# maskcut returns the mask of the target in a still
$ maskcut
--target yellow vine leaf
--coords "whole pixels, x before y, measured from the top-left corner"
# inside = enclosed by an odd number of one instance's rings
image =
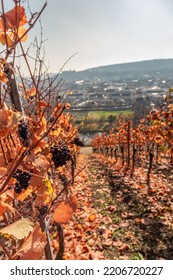
[[[13,260],[17,259],[24,260],[36,260],[40,259],[42,255],[47,242],[46,234],[45,233],[41,231],[41,229],[39,225],[36,225],[34,229],[29,235],[24,242],[18,251],[14,254],[12,258]]]
[[[56,195],[53,190],[53,188],[49,179],[47,177],[43,179],[42,180],[42,185],[38,188],[37,189],[35,192],[37,193],[37,198],[36,196],[35,204],[40,207],[44,205],[48,205],[52,199],[54,199]]]
[[[0,230],[0,235],[2,235],[6,237],[10,237],[15,238],[19,240],[20,240],[28,236],[28,235],[33,229],[33,222],[31,220],[22,218],[22,219],[19,220],[1,229]]]
[[[49,179],[50,178],[46,178],[42,180],[44,185],[46,186],[47,190],[47,191],[51,196],[53,193],[53,188]]]

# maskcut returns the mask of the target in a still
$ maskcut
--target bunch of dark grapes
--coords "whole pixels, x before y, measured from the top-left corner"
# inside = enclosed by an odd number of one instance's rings
[[[76,137],[73,141],[72,143],[80,147],[84,147],[84,145],[83,141],[80,141],[82,140],[78,137]]]
[[[16,179],[18,181],[15,184],[14,191],[15,189],[15,192],[19,194],[24,189],[25,191],[28,187],[30,183],[31,175],[31,174],[26,173],[28,172],[24,172],[21,170],[17,169],[15,173],[14,173],[12,177]]]
[[[18,125],[18,131],[19,135],[22,145],[27,147],[28,145],[29,147],[29,136],[30,136],[28,124],[26,121],[20,121]]]
[[[71,157],[69,149],[68,150],[67,146],[57,147],[59,146],[54,146],[50,148],[50,152],[52,153],[52,160],[54,163],[55,167],[59,167],[65,165],[67,161],[71,159]]]

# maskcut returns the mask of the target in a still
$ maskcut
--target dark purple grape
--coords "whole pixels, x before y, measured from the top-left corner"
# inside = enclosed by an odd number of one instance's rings
[[[21,185],[20,187],[19,183],[15,183],[15,185],[14,189],[15,193],[20,194],[22,192]]]
[[[31,174],[26,173],[28,172],[24,172],[21,170],[17,169],[15,173],[14,173],[12,177],[16,179],[17,181],[15,185],[15,189],[14,187],[16,193],[20,193],[23,190],[21,189],[25,189],[25,191],[28,187],[30,183],[31,175]],[[19,191],[20,189],[20,192]]]
[[[20,140],[23,146],[27,146],[25,147],[29,146],[30,141],[29,140],[30,135],[29,130],[28,123],[25,121],[20,121],[18,125],[18,131]]]
[[[57,147],[58,146],[54,146],[50,148],[50,152],[52,153],[52,160],[54,163],[55,167],[59,167],[65,165],[67,161],[71,159],[71,155],[69,149],[68,150],[67,146]]]

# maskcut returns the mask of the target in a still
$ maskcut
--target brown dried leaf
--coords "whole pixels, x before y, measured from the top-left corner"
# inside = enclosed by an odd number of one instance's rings
[[[37,260],[41,258],[42,254],[47,242],[46,234],[45,233],[41,231],[41,229],[39,225],[36,225],[34,229],[26,239],[19,250],[15,253],[12,259],[29,260]]]
[[[39,171],[47,170],[48,166],[48,162],[45,156],[43,155],[39,156],[41,157],[35,159],[33,163],[33,166]]]

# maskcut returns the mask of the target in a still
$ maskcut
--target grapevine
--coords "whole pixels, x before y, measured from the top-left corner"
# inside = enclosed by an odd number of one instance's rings
[[[31,17],[27,19],[27,13],[23,1],[14,0],[14,8],[8,11],[5,10],[5,1],[1,0],[2,14],[0,21],[0,42],[3,47],[0,59],[0,85],[4,90],[0,95],[0,217],[0,229],[1,241],[6,242],[7,238],[9,246],[6,250],[0,241],[2,259],[38,259],[42,258],[51,259],[56,259],[57,255],[63,257],[62,245],[52,249],[50,234],[60,236],[59,243],[64,242],[59,234],[58,229],[63,232],[62,224],[68,223],[77,207],[77,200],[72,191],[72,187],[77,171],[70,172],[70,160],[74,159],[82,143],[77,137],[78,129],[71,122],[71,115],[66,111],[70,108],[70,104],[62,102],[60,98],[53,99],[55,90],[58,98],[62,82],[57,81],[58,75],[50,77],[45,66],[44,52],[42,52],[43,45],[42,30],[40,41],[36,40],[34,44],[36,50],[35,65],[31,67],[30,62],[30,49],[25,49],[25,42],[29,37],[29,33],[44,11],[47,4],[46,2],[39,12],[31,13]],[[22,68],[18,66],[16,56],[16,49],[21,59],[27,67],[29,74],[29,78],[25,79],[22,73]],[[22,251],[23,246],[27,246],[27,250]],[[22,239],[22,247],[20,242],[14,242]],[[9,225],[13,232],[9,233]],[[55,224],[58,230],[53,229]],[[57,213],[63,212],[62,216]]]
[[[150,175],[152,170],[152,166],[154,162],[157,164],[166,156],[168,163],[173,164],[173,132],[172,128],[173,112],[173,106],[172,89],[170,89],[167,94],[164,98],[162,104],[158,110],[151,110],[144,120],[143,118],[137,127],[133,127],[132,121],[124,121],[121,117],[119,120],[117,125],[116,132],[112,129],[109,134],[103,134],[92,139],[92,144],[94,152],[103,154],[108,157],[110,156],[117,161],[117,153],[113,153],[118,151],[118,156],[121,161],[121,165],[131,169],[131,175],[132,177],[135,167],[135,162],[139,161],[141,165],[147,158],[148,164],[148,171],[146,175],[148,186],[150,182]]]

